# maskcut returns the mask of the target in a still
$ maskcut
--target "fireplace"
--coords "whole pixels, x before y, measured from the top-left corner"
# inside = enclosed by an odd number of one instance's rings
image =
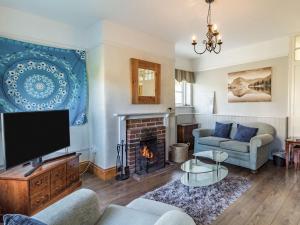
[[[149,138],[141,139],[140,142],[136,147],[135,150],[136,157],[135,158],[135,173],[139,174],[140,175],[147,173],[149,173],[162,168],[165,166],[165,156],[164,151],[160,151],[160,148],[157,142],[157,138],[155,137],[147,137]]]
[[[163,118],[147,118],[145,119],[137,119],[127,120],[126,128],[128,149],[128,162],[131,174],[136,173],[141,175],[153,172],[165,166],[165,152],[166,128],[163,124]]]

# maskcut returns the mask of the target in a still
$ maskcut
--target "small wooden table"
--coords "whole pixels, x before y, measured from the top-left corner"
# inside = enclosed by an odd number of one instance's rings
[[[180,143],[190,143],[189,151],[190,150],[194,148],[194,138],[192,134],[192,132],[193,130],[198,128],[198,124],[196,123],[182,123],[177,125],[177,142]]]
[[[290,159],[291,157],[291,153],[293,153],[293,149],[295,145],[300,145],[300,137],[291,137],[287,139],[286,138],[285,144],[285,148],[286,164],[286,168],[289,168]]]

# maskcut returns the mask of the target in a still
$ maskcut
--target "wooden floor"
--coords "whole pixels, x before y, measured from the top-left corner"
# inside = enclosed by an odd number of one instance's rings
[[[300,225],[300,171],[296,173],[293,169],[287,170],[284,168],[275,168],[270,161],[258,171],[257,175],[250,173],[249,170],[238,167],[227,165],[231,175],[236,175],[248,177],[252,184],[250,189],[224,211],[213,224],[214,225],[271,225]],[[179,178],[182,174],[179,169],[176,167],[159,175],[146,178],[139,182],[131,178],[128,180],[120,182],[114,181],[103,182],[96,177],[90,174],[83,175],[83,187],[89,188],[95,191],[98,195],[102,210],[110,203],[125,205],[134,199],[149,191],[153,190],[163,185],[172,180]]]

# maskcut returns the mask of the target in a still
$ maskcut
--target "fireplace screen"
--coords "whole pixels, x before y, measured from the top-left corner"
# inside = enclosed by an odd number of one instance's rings
[[[158,144],[157,139],[158,138],[148,138],[150,139],[141,140],[139,144],[139,145],[136,146],[135,156],[136,155],[135,171],[136,173],[141,175],[142,174],[149,173],[164,167],[165,165],[165,160],[164,145]]]

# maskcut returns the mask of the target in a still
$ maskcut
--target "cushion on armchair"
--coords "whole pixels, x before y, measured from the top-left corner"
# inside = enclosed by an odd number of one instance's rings
[[[215,129],[213,136],[216,137],[225,138],[229,138],[232,125],[232,123],[226,123],[228,124],[216,122]]]
[[[4,225],[46,225],[46,224],[35,219],[30,217],[18,214],[8,214],[3,216]]]
[[[256,136],[257,132],[258,132],[258,128],[255,128],[244,126],[240,124],[238,124],[237,127],[237,131],[234,137],[234,141],[235,140],[243,142],[250,142],[251,138],[255,136]]]

